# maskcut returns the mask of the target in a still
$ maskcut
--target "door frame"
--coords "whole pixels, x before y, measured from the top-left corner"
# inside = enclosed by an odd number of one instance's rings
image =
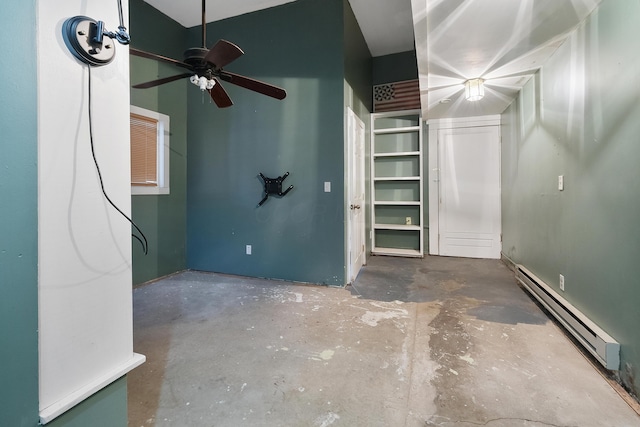
[[[436,119],[428,120],[428,184],[429,198],[428,202],[429,218],[429,255],[440,255],[440,246],[439,242],[440,234],[440,220],[439,216],[440,206],[440,149],[438,141],[438,134],[440,130],[447,129],[452,129],[489,126],[500,126],[500,115],[483,116],[462,118]]]
[[[350,205],[353,198],[352,168],[354,152],[354,146],[352,138],[356,133],[352,132],[351,125],[362,124],[363,134],[359,141],[361,153],[361,175],[360,179],[362,190],[363,200],[360,208],[363,220],[361,225],[360,236],[363,245],[362,254],[363,265],[366,265],[366,242],[365,238],[366,234],[366,213],[364,212],[366,203],[366,187],[365,183],[366,177],[365,163],[366,145],[366,126],[363,120],[348,106],[346,109],[346,136],[345,140],[347,155],[347,160],[345,170],[345,183],[346,181],[345,202],[346,232],[346,258],[347,274],[346,279],[347,284],[352,283],[356,278],[359,271],[354,271],[351,255],[353,243],[352,236],[355,226],[353,223]]]

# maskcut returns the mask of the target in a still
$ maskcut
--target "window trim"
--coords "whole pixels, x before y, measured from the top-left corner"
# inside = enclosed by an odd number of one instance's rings
[[[131,113],[157,120],[158,124],[157,171],[157,186],[131,185],[131,195],[170,195],[170,116],[157,112],[132,105],[130,105],[130,113]]]

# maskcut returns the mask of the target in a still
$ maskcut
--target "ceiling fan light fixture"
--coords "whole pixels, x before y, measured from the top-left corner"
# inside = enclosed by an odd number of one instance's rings
[[[477,101],[483,98],[484,94],[484,80],[479,78],[474,79],[470,79],[464,82],[465,90],[465,98],[469,101]]]
[[[202,0],[202,15],[203,21],[202,30],[202,47],[189,48],[185,52],[183,61],[176,60],[171,58],[140,50],[133,47],[129,47],[129,54],[137,56],[163,62],[186,68],[189,72],[137,84],[131,87],[138,89],[146,89],[172,82],[185,78],[189,78],[191,83],[197,86],[203,91],[207,91],[218,108],[228,108],[234,104],[222,85],[221,80],[257,93],[281,100],[286,98],[286,91],[279,87],[241,75],[222,70],[223,67],[245,54],[240,47],[228,41],[221,39],[209,49],[206,48],[206,33],[205,12],[206,0]]]
[[[202,91],[206,90],[210,90],[215,86],[216,82],[214,79],[208,79],[204,76],[200,76],[200,77],[196,74],[191,77],[190,80],[191,83],[199,87]]]

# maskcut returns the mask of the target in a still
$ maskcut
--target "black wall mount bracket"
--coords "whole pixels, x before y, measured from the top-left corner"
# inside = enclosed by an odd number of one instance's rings
[[[114,59],[116,49],[113,40],[123,45],[128,45],[131,40],[124,24],[122,5],[121,0],[118,0],[119,24],[117,31],[107,31],[103,21],[97,21],[86,16],[76,16],[69,18],[63,23],[62,30],[64,40],[67,47],[72,54],[80,61],[91,66],[99,66],[108,64]]]
[[[284,180],[289,176],[289,172],[287,172],[282,176],[277,177],[279,178],[270,178],[266,177],[261,173],[258,174],[264,180],[264,190],[265,194],[262,200],[258,204],[258,206],[262,206],[266,201],[270,195],[276,195],[281,197],[285,195],[295,187],[293,185],[289,186],[285,191],[282,191],[282,184]]]
[[[85,16],[76,16],[65,20],[62,30],[65,43],[72,54],[79,60],[84,63],[94,66],[106,65],[112,61],[115,55],[116,50],[113,42],[110,37],[105,39],[99,33],[103,23],[94,20]]]

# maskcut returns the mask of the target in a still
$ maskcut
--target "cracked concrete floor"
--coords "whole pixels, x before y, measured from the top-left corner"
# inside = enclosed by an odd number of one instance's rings
[[[555,325],[516,284],[512,273],[499,261],[435,257],[420,259],[371,257],[354,285],[341,289],[189,271],[134,289],[134,350],[147,356],[147,362],[128,375],[130,426],[441,426],[479,426],[502,427],[529,426],[640,426],[640,417],[625,403]]]

